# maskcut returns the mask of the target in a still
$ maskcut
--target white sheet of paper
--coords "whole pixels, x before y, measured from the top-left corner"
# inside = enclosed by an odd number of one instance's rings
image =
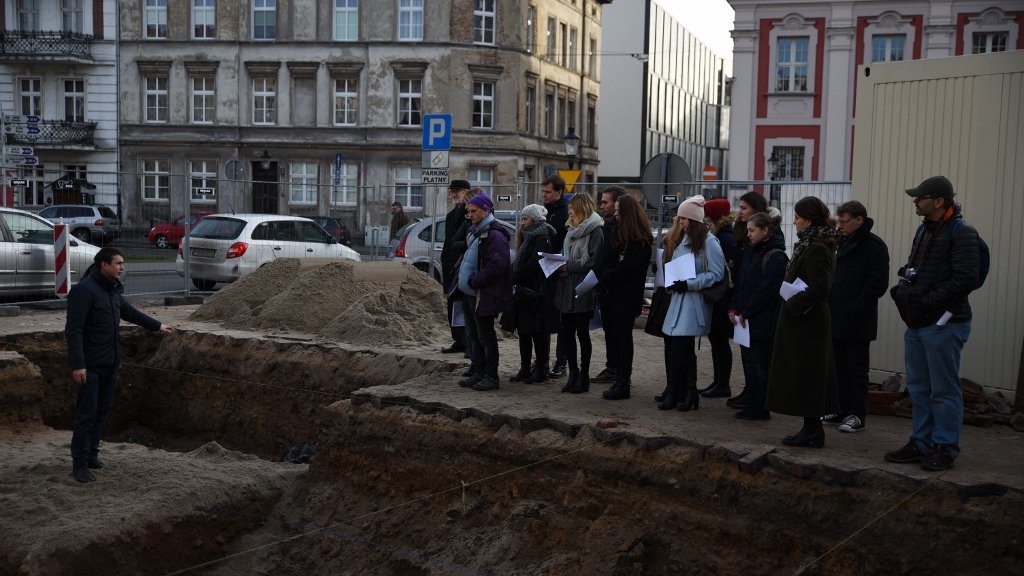
[[[656,269],[654,283],[654,287],[665,287],[665,272],[663,260],[664,253],[664,249],[659,248],[656,252]]]
[[[465,326],[465,319],[462,301],[454,301],[452,307],[451,327]]]
[[[551,276],[554,272],[566,264],[566,259],[559,260],[546,257],[540,258],[539,264],[546,278]]]
[[[561,254],[556,254],[541,252],[537,254],[543,258],[560,261],[567,261],[567,257]]]
[[[598,283],[598,280],[592,269],[575,288],[576,294],[576,298],[592,290]]]
[[[946,311],[940,318],[936,323],[937,326],[942,326],[946,325],[953,315],[950,311]]]
[[[806,283],[802,279],[798,277],[793,283],[783,282],[780,287],[780,294],[784,300],[788,301],[793,296],[807,289],[808,287]]]
[[[696,276],[695,259],[692,253],[688,253],[665,264],[665,286],[672,286],[676,281],[694,279]]]
[[[750,324],[748,319],[745,327],[738,322],[734,324],[733,335],[733,339],[736,344],[749,348],[750,346]]]

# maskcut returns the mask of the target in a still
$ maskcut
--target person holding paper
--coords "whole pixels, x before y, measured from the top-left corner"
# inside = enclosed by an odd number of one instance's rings
[[[545,178],[541,184],[541,201],[548,212],[547,221],[555,230],[556,234],[555,245],[557,250],[562,247],[567,233],[566,223],[569,216],[569,204],[571,195],[566,194],[566,187],[564,179],[556,173]],[[549,373],[550,377],[559,378],[565,376],[567,364],[561,330],[559,330],[556,342],[556,355],[555,362]]]
[[[711,330],[708,336],[713,364],[713,382],[701,390],[701,395],[706,398],[727,398],[732,395],[730,386],[733,358],[730,341],[733,325],[728,318],[729,303],[734,289],[730,289],[724,298],[713,305]],[[737,275],[732,272],[736,269],[737,253],[733,222],[735,217],[730,212],[731,207],[728,198],[709,199],[705,204],[705,215],[712,232],[719,241],[725,258],[727,270],[735,286]]]
[[[736,418],[744,420],[770,420],[770,412],[764,407],[767,389],[772,350],[772,340],[775,331],[780,301],[778,294],[786,269],[788,258],[785,253],[785,247],[774,234],[773,219],[767,213],[755,213],[747,219],[747,237],[750,242],[750,249],[746,253],[728,311],[728,320],[739,328],[749,330],[749,346],[741,346],[741,357],[746,385],[742,393],[727,402],[730,407],[742,409],[736,413]]]
[[[915,235],[908,261],[899,271],[900,281],[889,291],[907,328],[904,335],[905,347],[906,388],[913,402],[912,429],[908,443],[902,448],[885,454],[885,461],[896,463],[917,463],[926,471],[940,471],[952,467],[960,451],[959,441],[963,417],[963,399],[959,373],[961,352],[971,332],[972,310],[967,296],[979,286],[981,243],[977,230],[964,220],[961,206],[954,201],[954,187],[945,176],[932,176],[905,192],[913,199],[917,215],[924,218]]]
[[[614,265],[620,255],[613,250],[618,230],[618,222],[615,215],[617,201],[626,194],[626,190],[618,186],[610,186],[601,190],[598,210],[605,222],[603,229],[603,250],[599,267],[600,272]],[[610,343],[612,338],[609,334],[608,318],[604,313],[605,308],[610,308],[611,304],[608,300],[608,292],[603,286],[599,288],[598,301],[601,312],[601,321],[606,343],[605,368],[591,379],[591,383],[614,383],[616,370],[613,357],[613,351]]]
[[[787,446],[823,448],[825,436],[820,417],[838,411],[837,385],[832,344],[831,317],[828,300],[832,288],[838,232],[830,222],[829,208],[819,199],[808,195],[794,205],[794,219],[798,240],[794,246],[793,257],[786,271],[785,280],[792,283],[801,278],[808,286],[782,303],[773,342],[766,408],[771,411],[803,418],[803,426],[797,434],[785,437],[782,442]]]
[[[602,320],[604,324],[610,364],[615,367],[613,385],[601,395],[608,400],[629,399],[630,393],[634,347],[633,342],[633,324],[642,311],[646,271],[650,261],[653,241],[649,219],[637,200],[624,194],[615,202],[614,217],[617,223],[605,263],[599,274],[599,285],[602,297]]]
[[[700,291],[722,280],[725,276],[725,258],[717,238],[711,234],[705,221],[704,198],[699,195],[686,199],[678,208],[674,226],[665,241],[665,260],[671,262],[686,258],[694,260],[694,278],[674,281],[667,289],[671,294],[670,301],[663,326],[665,337],[668,386],[658,407],[663,410],[677,408],[681,411],[697,410],[700,397],[695,380],[689,377],[696,361],[695,338],[709,334],[712,320],[712,305],[706,301]]]
[[[509,379],[513,382],[539,383],[545,382],[547,378],[551,334],[557,331],[558,313],[545,293],[546,279],[539,263],[539,252],[551,252],[556,232],[546,221],[547,210],[539,204],[531,204],[522,209],[517,237],[518,251],[512,264],[512,277],[514,288],[514,298],[513,311],[504,315],[502,319],[502,327],[511,332],[518,332],[521,369]],[[536,365],[531,372],[531,353],[536,352]]]
[[[561,313],[559,339],[562,343],[569,370],[569,377],[561,392],[582,393],[589,391],[589,372],[592,350],[588,327],[597,304],[597,291],[591,290],[578,296],[576,288],[598,264],[603,247],[603,218],[596,212],[593,199],[584,193],[572,196],[569,206],[568,230],[563,245],[563,253],[566,258],[566,265],[556,272],[557,280],[554,299],[555,305]],[[577,338],[579,343],[579,358],[577,359]]]

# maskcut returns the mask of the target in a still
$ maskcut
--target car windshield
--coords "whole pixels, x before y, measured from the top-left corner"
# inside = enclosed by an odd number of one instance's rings
[[[226,240],[230,239],[234,239],[239,236],[246,225],[246,221],[225,217],[206,217],[199,222],[192,231],[191,236],[195,238],[220,239]]]

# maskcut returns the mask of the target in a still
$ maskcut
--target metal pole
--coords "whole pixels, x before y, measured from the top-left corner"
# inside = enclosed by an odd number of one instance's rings
[[[434,256],[436,245],[436,217],[438,213],[438,204],[439,188],[436,184],[433,186],[434,192],[434,204],[432,213],[430,216],[430,239],[429,262],[429,275],[434,278],[435,270]]]
[[[3,207],[8,207],[7,202],[7,178],[6,145],[7,143],[5,114],[1,106],[0,109],[0,173],[0,194],[3,197],[2,202]]]

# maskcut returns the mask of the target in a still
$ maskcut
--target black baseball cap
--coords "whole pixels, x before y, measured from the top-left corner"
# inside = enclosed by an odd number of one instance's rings
[[[470,183],[466,180],[460,179],[456,179],[451,181],[449,186],[449,190],[468,190],[471,188]]]
[[[905,190],[908,195],[914,198],[926,198],[952,200],[955,194],[952,184],[949,179],[944,176],[932,176],[921,182],[917,187]]]

